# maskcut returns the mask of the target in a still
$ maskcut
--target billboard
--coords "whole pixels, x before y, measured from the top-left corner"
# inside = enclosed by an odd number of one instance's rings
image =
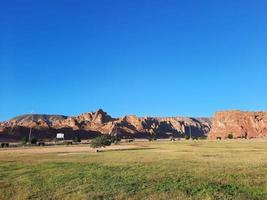
[[[57,133],[57,134],[56,138],[59,139],[64,139],[64,133]]]

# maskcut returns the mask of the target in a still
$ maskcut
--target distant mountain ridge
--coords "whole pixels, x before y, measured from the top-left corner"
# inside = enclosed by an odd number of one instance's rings
[[[18,140],[27,136],[27,133],[31,127],[34,135],[39,138],[46,139],[53,139],[58,131],[65,133],[67,137],[71,138],[78,134],[81,137],[85,139],[89,139],[97,135],[104,134],[112,135],[116,134],[122,137],[147,138],[153,135],[155,135],[160,138],[166,138],[171,136],[178,137],[185,137],[190,134],[189,131],[189,126],[193,137],[206,137],[211,127],[211,120],[207,118],[171,117],[138,117],[134,115],[130,115],[117,118],[113,118],[101,109],[100,109],[95,112],[84,113],[80,115],[76,116],[53,115],[35,114],[28,114],[15,117],[8,121],[0,123],[0,139],[6,137],[10,139]]]
[[[167,138],[172,137],[183,138],[191,136],[192,138],[203,137],[207,137],[210,139],[226,139],[230,137],[237,138],[267,138],[267,112],[248,112],[235,110],[216,112],[213,118],[175,117],[138,117],[134,115],[129,115],[117,118],[113,118],[101,109],[94,112],[84,113],[78,116],[48,115],[37,114],[33,115],[22,115],[5,122],[0,122],[0,140],[4,140],[17,141],[28,137],[30,128],[32,131],[32,135],[38,139],[51,140],[55,138],[58,132],[65,133],[66,139],[71,139],[77,136],[83,139],[90,139],[102,134],[113,135],[117,135],[123,138],[148,138],[152,136],[159,138]]]
[[[25,115],[20,115],[9,120],[10,121],[15,121],[19,122],[23,121],[27,121],[29,122],[33,120],[34,121],[42,120],[47,121],[59,120],[63,120],[68,118],[68,116],[60,115],[41,114],[23,114]]]

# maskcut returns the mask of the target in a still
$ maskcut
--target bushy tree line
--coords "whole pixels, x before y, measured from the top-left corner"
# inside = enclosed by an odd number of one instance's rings
[[[99,136],[95,138],[91,141],[90,146],[93,148],[97,148],[109,146],[113,143],[115,144],[119,142],[120,140],[121,139],[116,136],[112,136],[102,135],[100,136]]]

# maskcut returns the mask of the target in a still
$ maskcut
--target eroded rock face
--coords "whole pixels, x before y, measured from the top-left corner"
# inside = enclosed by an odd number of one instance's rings
[[[28,129],[33,128],[33,134],[36,133],[36,137],[40,137],[49,139],[53,139],[57,132],[62,132],[70,135],[82,133],[83,138],[92,138],[99,134],[109,134],[111,135],[116,134],[125,137],[146,138],[151,136],[151,134],[155,134],[160,138],[166,138],[171,136],[184,137],[190,134],[190,129],[192,137],[201,136],[207,136],[207,134],[210,130],[211,126],[211,122],[209,118],[198,118],[176,117],[161,118],[159,117],[138,117],[134,115],[131,115],[119,118],[113,118],[107,114],[107,113],[100,109],[95,112],[85,113],[78,116],[72,117],[57,115],[25,115],[14,118],[9,121],[0,124],[0,139],[7,136],[12,138],[19,139],[26,135]]]
[[[80,115],[76,117],[75,117],[77,121],[82,122],[89,122],[97,124],[101,124],[109,122],[114,120],[114,119],[101,109],[100,109],[95,112],[85,113]]]
[[[29,130],[32,128],[33,136],[44,139],[51,139],[55,138],[57,132],[63,132],[70,139],[77,134],[84,139],[89,139],[101,134],[108,134],[112,135],[116,134],[122,137],[147,138],[152,135],[157,135],[158,138],[167,138],[171,136],[180,137],[186,137],[191,133],[192,137],[196,137],[207,136],[211,139],[221,138],[226,139],[230,133],[235,138],[260,138],[267,137],[267,112],[254,112],[228,111],[218,112],[214,115],[213,119],[207,118],[170,117],[138,117],[134,115],[125,116],[120,118],[113,118],[101,109],[95,112],[85,113],[78,116],[46,115],[24,115],[17,117],[5,122],[0,122],[0,140],[4,140],[8,139],[13,140],[20,140],[24,137],[28,137]]]
[[[223,139],[227,139],[229,134],[233,135],[233,138],[260,138],[267,137],[267,112],[253,112],[231,111],[222,111],[224,112],[219,112],[215,113],[215,114],[212,121],[212,128],[209,134],[209,138],[211,139],[215,139],[219,137]]]

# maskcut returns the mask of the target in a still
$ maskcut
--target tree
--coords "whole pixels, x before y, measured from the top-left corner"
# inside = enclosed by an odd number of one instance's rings
[[[229,134],[228,135],[228,139],[233,139],[233,134],[231,133]]]
[[[103,135],[101,136],[99,136],[95,138],[91,141],[90,146],[93,148],[97,148],[102,147],[109,146],[111,145],[111,141],[110,138],[109,140],[107,136]]]
[[[73,142],[78,143],[82,142],[81,141],[81,138],[79,136],[75,136],[73,139]]]
[[[157,139],[157,138],[155,134],[153,134],[149,136],[148,140],[151,141],[156,141]]]
[[[157,129],[154,128],[150,129],[149,133],[150,131],[150,135],[148,139],[150,141],[156,141],[157,139],[156,130]]]
[[[188,140],[190,139],[190,136],[189,135],[185,135],[185,139]]]
[[[37,139],[36,138],[32,138],[31,140],[31,144],[37,144]]]
[[[22,143],[24,145],[28,143],[28,138],[24,137],[23,136],[21,144]]]
[[[116,135],[112,136],[110,138],[111,143],[117,144],[117,143],[121,141],[120,137],[119,137]]]

